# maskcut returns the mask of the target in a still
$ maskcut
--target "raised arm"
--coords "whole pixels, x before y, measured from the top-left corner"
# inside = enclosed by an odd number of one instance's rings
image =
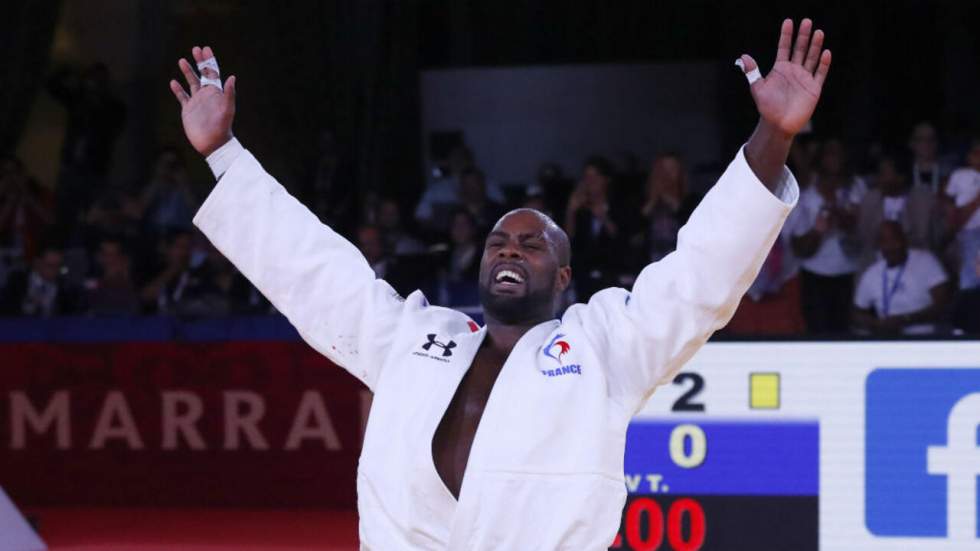
[[[745,147],[746,160],[760,181],[770,190],[774,190],[783,172],[793,138],[801,131],[813,114],[831,63],[831,51],[823,49],[824,34],[822,30],[814,31],[811,19],[802,20],[793,50],[793,20],[786,19],[782,24],[775,62],[769,73],[763,79],[758,72],[758,63],[749,55],[744,53],[736,63],[742,67],[750,83],[750,91],[760,116],[759,123]]]
[[[181,106],[181,116],[187,138],[198,152],[204,155],[219,181],[194,218],[194,222],[214,244],[290,321],[311,346],[356,376],[373,389],[402,312],[416,300],[402,301],[386,282],[378,280],[362,255],[353,245],[323,224],[264,170],[257,160],[234,139],[231,129],[235,111],[235,76],[224,82],[224,91],[211,84],[203,86],[187,61],[181,58],[179,65],[189,87],[189,93],[174,80],[169,84]],[[193,55],[198,64],[214,58],[211,48],[194,48]],[[215,63],[213,68],[204,67],[213,79],[220,78]]]
[[[643,269],[630,294],[613,288],[596,294],[587,306],[571,308],[566,316],[577,317],[594,344],[608,360],[607,378],[610,396],[632,411],[640,407],[657,385],[667,381],[687,362],[712,334],[726,324],[759,271],[799,193],[795,179],[784,166],[793,137],[802,129],[814,111],[830,62],[830,52],[821,52],[823,33],[817,30],[811,37],[812,22],[804,21],[791,53],[792,21],[783,22],[775,66],[764,79],[756,73],[756,61],[744,54],[740,59],[761,117],[755,131],[679,233],[676,251]]]

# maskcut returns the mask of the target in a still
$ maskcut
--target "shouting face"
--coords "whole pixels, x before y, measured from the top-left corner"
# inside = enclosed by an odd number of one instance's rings
[[[487,238],[479,274],[479,286],[480,298],[487,318],[508,325],[545,321],[554,317],[558,297],[568,286],[571,275],[569,264],[569,242],[564,232],[546,215],[532,209],[518,209],[503,216],[497,223]]]

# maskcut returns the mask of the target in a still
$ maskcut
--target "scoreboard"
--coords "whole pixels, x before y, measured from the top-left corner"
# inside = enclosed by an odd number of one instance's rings
[[[660,387],[630,425],[624,467],[628,499],[613,549],[694,551],[701,550],[980,550],[980,499],[977,488],[980,471],[980,342],[945,342],[710,343],[670,382]]]

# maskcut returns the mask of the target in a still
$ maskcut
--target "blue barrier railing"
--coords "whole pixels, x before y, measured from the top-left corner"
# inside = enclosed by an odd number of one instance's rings
[[[70,316],[46,319],[18,317],[0,317],[0,343],[46,343],[160,342],[172,341],[195,342],[236,341],[300,341],[300,335],[283,315],[240,316],[193,320],[184,320],[169,316],[111,317]],[[478,307],[463,307],[458,309],[468,315],[478,323],[483,324],[482,310]]]
[[[0,343],[24,343],[55,342],[62,343],[83,342],[87,343],[112,342],[211,341],[300,341],[299,335],[286,318],[280,315],[251,316],[198,320],[193,321],[161,316],[121,318],[73,317],[45,319],[15,318],[0,318]]]

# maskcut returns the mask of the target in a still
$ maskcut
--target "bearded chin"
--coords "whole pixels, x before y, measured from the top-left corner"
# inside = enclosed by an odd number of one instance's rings
[[[532,290],[523,296],[498,295],[491,293],[488,286],[481,283],[479,287],[479,297],[486,316],[506,325],[515,325],[527,322],[548,319],[554,316],[552,292],[546,289]]]

